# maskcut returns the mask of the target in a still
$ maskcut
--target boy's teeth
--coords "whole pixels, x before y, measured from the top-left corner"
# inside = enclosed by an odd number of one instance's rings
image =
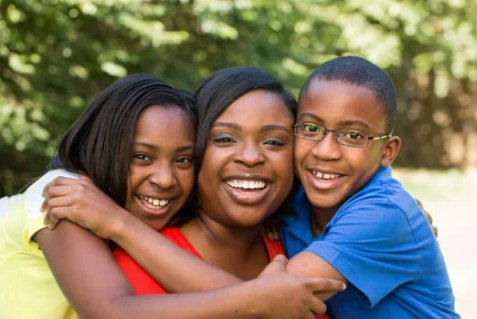
[[[330,179],[338,178],[340,176],[337,174],[325,173],[316,171],[315,174],[316,177],[318,178],[327,180]]]
[[[264,181],[252,181],[246,180],[248,181],[242,180],[231,180],[226,183],[233,188],[248,189],[261,189],[265,188],[266,184]]]

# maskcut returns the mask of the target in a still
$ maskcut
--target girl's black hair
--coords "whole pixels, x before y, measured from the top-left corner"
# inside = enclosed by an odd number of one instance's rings
[[[127,198],[127,184],[135,134],[135,126],[140,113],[149,106],[156,105],[164,107],[176,107],[182,109],[189,117],[195,128],[197,127],[197,117],[192,104],[193,98],[190,92],[176,88],[159,79],[147,74],[133,74],[116,81],[98,95],[94,99],[76,122],[70,127],[61,140],[57,155],[49,165],[49,169],[61,168],[72,171],[81,172],[89,176],[100,189],[108,195],[120,206],[124,206]]]

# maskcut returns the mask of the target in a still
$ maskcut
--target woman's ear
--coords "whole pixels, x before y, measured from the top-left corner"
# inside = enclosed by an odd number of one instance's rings
[[[383,152],[381,162],[381,166],[390,166],[393,162],[397,156],[399,152],[401,144],[401,140],[399,136],[392,136],[386,140],[386,144],[383,149]]]

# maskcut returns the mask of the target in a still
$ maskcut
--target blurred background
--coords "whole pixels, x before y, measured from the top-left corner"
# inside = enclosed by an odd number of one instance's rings
[[[474,199],[477,183],[477,0],[253,0],[174,0],[152,1],[130,0],[0,0],[0,197],[18,192],[25,183],[44,172],[62,134],[75,120],[94,96],[116,79],[130,73],[145,72],[158,76],[177,86],[194,90],[204,78],[217,69],[238,65],[259,66],[282,80],[295,95],[311,70],[324,61],[338,55],[353,54],[363,56],[385,69],[394,80],[399,98],[399,120],[395,132],[403,138],[403,146],[395,166],[397,175],[411,192],[421,199],[432,214],[440,231],[439,239],[447,261],[457,297],[457,308],[464,318],[477,318],[477,306],[470,301],[477,295],[477,259],[474,244],[477,240],[474,229],[477,221]]]

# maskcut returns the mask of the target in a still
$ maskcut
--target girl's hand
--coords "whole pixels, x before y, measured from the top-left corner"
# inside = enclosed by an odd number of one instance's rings
[[[45,186],[42,194],[45,199],[42,206],[42,211],[46,212],[44,222],[50,229],[54,229],[61,219],[67,219],[77,224],[82,227],[90,230],[100,237],[109,239],[110,235],[119,224],[124,213],[129,214],[98,188],[96,186],[91,179],[81,175],[79,179],[75,179],[63,177],[58,177]]]
[[[302,277],[291,274],[286,271],[286,267],[287,259],[282,255],[277,255],[262,272],[256,280],[260,282],[259,288],[263,290],[263,299],[262,303],[266,308],[266,318],[307,318],[311,319],[315,318],[315,314],[324,314],[326,311],[326,305],[314,293],[334,293],[345,290],[346,286],[343,282],[329,278],[314,278]]]

